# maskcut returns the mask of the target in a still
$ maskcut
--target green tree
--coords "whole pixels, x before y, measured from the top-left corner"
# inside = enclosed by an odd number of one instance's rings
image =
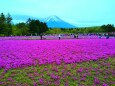
[[[8,13],[6,17],[6,23],[10,25],[11,27],[11,24],[12,18],[10,14]]]
[[[6,17],[6,30],[5,30],[7,33],[7,35],[11,35],[12,33],[12,21],[11,23],[12,19],[12,18],[10,14],[8,13]]]
[[[6,19],[4,13],[1,13],[0,18],[0,23],[4,23],[5,24]]]
[[[3,13],[1,13],[0,18],[0,34],[2,34],[8,36],[12,34],[12,23],[11,25],[12,18],[10,14],[8,13],[6,17]]]
[[[22,23],[24,22],[16,24],[17,29],[21,30],[20,31],[20,35],[28,35],[29,34],[29,30],[26,24],[27,23]]]
[[[4,34],[5,33],[4,28],[5,30],[6,24],[5,26],[6,20],[5,16],[2,12],[1,14],[0,17],[0,34]]]
[[[114,26],[114,25],[109,24],[107,25],[102,25],[101,27],[102,31],[107,32],[111,32],[115,31]]]
[[[31,20],[28,25],[29,27],[30,34],[31,33],[34,35],[40,35],[41,38],[41,40],[44,33],[45,32],[49,29],[48,28],[46,24],[46,23],[41,22],[38,20]]]
[[[12,35],[17,36],[18,35],[22,35],[21,29],[19,29],[16,25],[12,25]]]

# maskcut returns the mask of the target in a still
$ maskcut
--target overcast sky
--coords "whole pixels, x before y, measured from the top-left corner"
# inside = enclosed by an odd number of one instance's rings
[[[40,17],[42,18],[47,17],[53,15],[55,15],[61,18],[61,19],[73,24],[75,24],[79,26],[93,26],[105,24],[114,24],[115,26],[115,0],[1,0],[0,3],[0,13],[2,12],[6,14],[9,12],[12,15],[16,14],[23,15],[27,15],[35,17]]]

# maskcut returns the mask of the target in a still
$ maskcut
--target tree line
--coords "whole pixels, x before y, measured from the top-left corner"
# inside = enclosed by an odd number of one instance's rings
[[[47,24],[38,20],[32,19],[29,18],[26,22],[22,22],[15,24],[12,23],[13,18],[11,16],[9,13],[6,15],[3,14],[5,13],[1,13],[0,16],[0,36],[12,36],[10,35],[17,36],[32,35],[37,36],[38,34],[41,38],[42,40],[42,35],[45,34],[55,34],[68,33],[66,34],[71,33],[100,33],[111,32],[115,32],[115,28],[114,25],[110,24],[100,26],[92,27],[75,28],[68,28],[70,29],[66,28],[48,28]]]
[[[108,25],[96,26],[92,27],[88,27],[74,28],[68,28],[70,29],[66,28],[49,28],[49,30],[45,33],[48,34],[59,34],[61,33],[64,34],[62,33],[66,34],[71,33],[69,34],[74,33],[110,33],[115,32],[115,28],[114,25],[110,24],[106,24]]]
[[[13,24],[12,21],[13,20],[10,14],[9,13],[5,16],[2,12],[0,15],[0,36],[12,36],[10,35],[17,36],[32,35],[39,35],[41,38],[42,40],[42,36],[48,29],[48,25],[47,27],[46,23],[42,22],[38,20],[32,19],[29,18],[26,22],[16,23],[18,24]]]

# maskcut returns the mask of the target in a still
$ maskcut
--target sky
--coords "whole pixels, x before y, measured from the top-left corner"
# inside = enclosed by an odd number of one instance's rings
[[[5,14],[10,13],[12,15],[25,15],[34,17],[43,18],[53,15],[55,15],[62,19],[63,20],[79,27],[88,26],[99,26],[105,24],[114,24],[115,26],[115,0],[1,0],[0,3],[0,13],[4,12],[3,13]]]

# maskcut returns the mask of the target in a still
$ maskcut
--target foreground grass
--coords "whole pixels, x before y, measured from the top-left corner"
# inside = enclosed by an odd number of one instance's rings
[[[55,64],[39,65],[33,66],[20,68],[14,69],[10,69],[6,71],[7,70],[1,69],[0,70],[0,86],[115,86],[115,58],[109,58],[107,59],[101,59],[97,61],[84,62],[80,63],[64,64],[63,62],[61,65],[57,65],[54,63]]]

